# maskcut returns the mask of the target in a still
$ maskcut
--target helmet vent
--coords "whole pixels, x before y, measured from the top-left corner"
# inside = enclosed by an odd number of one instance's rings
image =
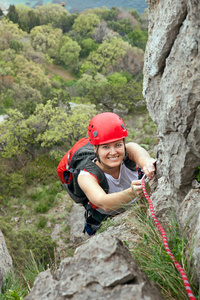
[[[94,131],[93,134],[94,137],[97,137],[98,133],[97,131]]]

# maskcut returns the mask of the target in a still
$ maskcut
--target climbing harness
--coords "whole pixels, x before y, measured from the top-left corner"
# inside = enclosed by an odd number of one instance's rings
[[[148,201],[151,214],[154,221],[161,233],[163,238],[163,243],[166,251],[169,255],[172,261],[179,272],[181,276],[187,293],[189,297],[189,299],[193,300],[197,300],[196,299],[193,294],[191,288],[186,274],[184,270],[181,266],[176,260],[174,256],[170,250],[168,243],[166,234],[164,230],[158,221],[156,217],[154,212],[153,205],[149,196],[147,192],[146,193],[145,182],[148,182],[148,178],[145,176],[143,176],[142,180],[141,180],[143,192],[147,201]]]

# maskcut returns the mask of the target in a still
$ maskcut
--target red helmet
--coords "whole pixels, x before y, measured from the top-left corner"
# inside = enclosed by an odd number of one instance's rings
[[[104,144],[116,141],[124,138],[128,136],[128,133],[125,125],[123,121],[117,114],[109,112],[105,112],[97,115],[92,118],[89,124],[88,128],[88,132],[89,140],[92,145],[97,145]]]

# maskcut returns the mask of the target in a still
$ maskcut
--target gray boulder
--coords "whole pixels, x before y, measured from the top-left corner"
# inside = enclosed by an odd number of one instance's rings
[[[84,215],[85,211],[85,208],[81,205],[74,203],[71,211],[69,215],[68,221],[70,226],[70,241],[72,245],[76,247],[78,245],[89,238],[89,236],[88,235],[83,233],[85,223],[85,219]]]
[[[149,300],[162,300],[163,298],[158,288],[148,280],[146,276],[138,267],[135,263],[128,249],[122,241],[106,232],[91,238],[77,249],[73,257],[64,259],[61,263],[56,275],[52,275],[50,270],[40,273],[35,282],[32,290],[25,300],[59,300],[70,299],[74,300],[87,299],[104,299]]]
[[[3,234],[0,229],[0,292],[2,289],[3,283],[6,275],[8,272],[12,270],[12,259],[7,249],[7,248]]]

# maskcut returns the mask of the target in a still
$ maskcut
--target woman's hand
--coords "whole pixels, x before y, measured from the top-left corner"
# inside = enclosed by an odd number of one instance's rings
[[[155,159],[149,157],[149,159],[145,166],[143,168],[142,167],[143,171],[147,177],[147,178],[152,179],[155,175],[155,165],[154,165],[156,161]]]
[[[135,162],[136,162],[137,165],[141,167],[146,176],[150,179],[151,179],[154,177],[155,173],[155,165],[154,165],[156,161],[155,159],[151,158],[146,150],[137,144],[135,143],[131,143],[131,142],[126,144],[126,147],[129,159]]]
[[[143,195],[142,185],[141,184],[141,180],[135,180],[137,181],[132,181],[131,186],[133,193],[134,191],[134,196],[136,197],[140,197],[139,198]]]

